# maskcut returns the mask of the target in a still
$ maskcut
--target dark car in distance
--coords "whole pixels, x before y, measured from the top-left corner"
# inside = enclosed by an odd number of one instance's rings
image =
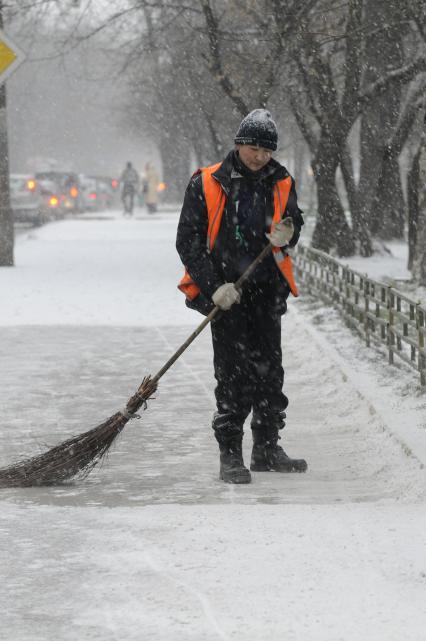
[[[35,175],[36,180],[48,180],[52,181],[58,185],[58,189],[60,193],[61,207],[65,212],[76,213],[82,211],[81,194],[81,188],[78,176],[77,174],[70,172],[65,172],[54,170],[50,170],[42,172],[37,172]]]
[[[62,215],[63,212],[59,190],[57,185],[54,181],[48,180],[37,180],[33,175],[21,174],[11,174],[9,179],[10,191],[10,200],[12,213],[15,222],[24,223],[28,223],[38,226]]]

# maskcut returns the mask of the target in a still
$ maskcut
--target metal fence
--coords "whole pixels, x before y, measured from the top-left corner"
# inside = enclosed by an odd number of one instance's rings
[[[426,353],[425,346],[426,324],[426,307],[411,299],[389,285],[374,280],[349,268],[323,252],[299,245],[293,256],[296,274],[299,281],[310,293],[332,304],[342,312],[346,320],[364,339],[368,347],[373,342],[386,345],[389,363],[393,365],[395,355],[413,368],[419,371],[421,385],[426,387]]]

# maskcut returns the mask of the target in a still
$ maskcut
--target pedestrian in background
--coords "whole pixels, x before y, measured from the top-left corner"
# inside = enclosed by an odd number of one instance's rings
[[[217,383],[215,391],[217,408],[212,424],[220,452],[220,479],[230,483],[250,483],[251,474],[244,464],[242,452],[243,426],[248,415],[253,412],[251,424],[253,443],[250,469],[254,471],[303,472],[308,468],[305,459],[291,459],[278,444],[280,430],[284,428],[288,400],[282,389],[284,380],[281,345],[281,317],[287,309],[286,300],[290,293],[297,296],[297,288],[292,275],[291,261],[285,250],[296,245],[304,222],[298,205],[294,181],[284,166],[272,158],[272,153],[277,147],[277,129],[269,111],[257,108],[242,120],[235,138],[236,145],[223,162],[196,171],[187,188],[178,226],[176,247],[186,270],[179,287],[186,295],[187,305],[206,314],[216,305],[223,310],[211,323],[214,358],[214,370]],[[255,270],[241,293],[233,285],[269,241],[274,249]]]
[[[130,161],[126,163],[126,167],[122,173],[120,178],[121,188],[121,194],[124,207],[124,213],[130,216],[133,214],[134,202],[134,198],[139,188],[139,176],[137,172]]]

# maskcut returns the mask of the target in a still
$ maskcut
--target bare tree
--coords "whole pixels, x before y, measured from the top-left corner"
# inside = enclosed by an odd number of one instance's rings
[[[413,276],[421,285],[426,286],[426,101],[423,97],[422,128],[419,150],[414,156],[408,182],[409,220],[409,268],[412,267]],[[426,3],[422,0],[410,0],[409,5],[410,14],[417,23],[422,42],[423,54],[426,55]]]
[[[418,181],[417,185],[418,191],[418,210],[416,247],[413,262],[413,276],[421,285],[426,286],[426,111],[425,109],[422,137],[418,158]]]
[[[202,62],[201,40],[197,36],[197,11],[192,15],[174,15],[172,20],[167,20],[168,7],[164,7],[154,13],[145,9],[146,31],[141,36],[141,44],[144,48],[144,54],[130,70],[129,95],[128,102],[134,114],[134,120],[158,146],[162,160],[164,179],[168,185],[168,197],[173,200],[181,200],[190,175],[190,162],[193,157],[200,166],[221,157],[224,124],[228,119],[220,119],[220,100],[223,107],[223,97],[211,82]]]
[[[179,198],[188,177],[190,161],[193,157],[199,165],[219,158],[239,121],[250,109],[261,106],[277,106],[279,119],[286,121],[290,106],[311,154],[318,199],[318,216],[313,238],[314,246],[343,255],[354,253],[357,244],[366,256],[372,251],[370,231],[371,207],[391,226],[395,218],[392,212],[403,209],[395,195],[402,192],[399,182],[390,180],[414,121],[420,95],[412,90],[409,100],[403,98],[403,88],[425,69],[425,57],[412,47],[410,55],[402,55],[401,46],[394,52],[389,43],[409,28],[421,32],[423,22],[417,18],[422,0],[410,0],[406,9],[398,13],[394,0],[386,7],[386,21],[381,24],[372,0],[305,0],[260,0],[227,2],[223,0],[123,0],[119,7],[111,8],[107,16],[95,12],[89,17],[83,11],[64,44],[69,47],[105,32],[110,32],[124,74],[129,76],[129,110],[136,127],[154,140],[160,150],[165,178]],[[358,183],[348,142],[354,124],[363,117],[362,148],[366,150],[363,156],[362,180]],[[351,212],[351,225],[343,206],[336,182],[336,170],[341,167]],[[368,147],[368,125],[378,119],[380,144]],[[371,61],[377,57],[377,42],[383,41],[383,63],[373,65]],[[370,165],[372,180],[367,181]]]
[[[406,79],[395,80],[384,93],[371,98],[370,102],[362,111],[360,133],[360,177],[357,185],[354,178],[349,147],[345,150],[341,166],[350,203],[354,230],[361,226],[368,226],[371,233],[382,238],[402,237],[406,219],[406,207],[399,164],[399,157],[406,143],[411,140],[410,134],[417,121],[417,114],[424,86],[420,73],[407,91]],[[419,14],[393,1],[366,0],[365,35],[365,69],[363,82],[365,87],[379,82],[396,67],[404,66],[417,57],[420,46],[419,30],[414,19]],[[362,253],[371,253],[371,244],[367,236],[360,248]]]
[[[424,56],[419,56],[395,68],[390,64],[383,74],[369,82],[364,81],[365,59],[365,0],[349,0],[345,7],[330,13],[336,3],[324,0],[311,10],[304,28],[292,52],[295,68],[295,80],[290,85],[293,108],[299,125],[311,150],[313,157],[312,164],[318,191],[318,216],[313,238],[313,245],[328,252],[335,246],[339,255],[350,255],[355,249],[354,239],[359,241],[361,252],[367,255],[372,251],[369,229],[368,213],[365,209],[352,211],[353,231],[349,227],[345,218],[335,181],[336,171],[340,164],[344,173],[350,204],[355,205],[356,186],[346,148],[348,136],[356,120],[375,100],[383,96],[391,87],[412,80],[425,66]]]
[[[402,236],[403,226],[404,202],[398,160],[401,149],[388,142],[394,132],[400,115],[403,83],[394,83],[382,95],[373,97],[362,113],[360,135],[360,172],[357,207],[361,210],[359,215],[361,219],[370,221],[370,232],[386,238]],[[365,54],[366,68],[364,74],[365,85],[375,82],[390,70],[400,67],[404,64],[405,56],[403,48],[403,39],[408,27],[407,17],[401,4],[395,0],[365,0]],[[384,188],[380,183],[390,182],[385,178],[390,174],[394,176],[391,186],[391,204],[387,198],[386,205],[391,205],[391,212],[380,206]]]
[[[422,105],[423,96],[426,86],[422,80],[416,90],[408,93],[405,105],[400,112],[394,129],[390,137],[384,141],[377,163],[379,168],[378,179],[374,196],[370,206],[371,220],[370,228],[373,235],[383,239],[403,238],[407,220],[408,206],[405,197],[402,183],[403,177],[400,169],[399,160],[404,146],[408,143],[413,144],[413,139],[421,134],[421,123],[419,115]],[[407,186],[407,195],[409,191]]]

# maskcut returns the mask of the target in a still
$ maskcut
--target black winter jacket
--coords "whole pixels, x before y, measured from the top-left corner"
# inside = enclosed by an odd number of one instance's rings
[[[243,165],[236,151],[231,151],[213,175],[220,183],[227,197],[219,232],[212,253],[207,246],[208,215],[203,190],[201,172],[196,172],[187,186],[177,232],[176,246],[182,262],[202,293],[193,301],[187,301],[188,306],[207,314],[212,307],[211,296],[219,286],[226,282],[235,282],[268,242],[265,233],[269,232],[274,211],[273,196],[273,186],[277,181],[290,176],[285,168],[272,158],[261,171],[253,172]],[[280,314],[285,312],[289,289],[271,254],[255,270],[246,289],[255,288],[264,291],[266,303],[275,307]],[[294,180],[292,184],[284,216],[292,216],[295,230],[290,246],[294,246],[298,241],[303,221],[302,213],[298,206]]]

